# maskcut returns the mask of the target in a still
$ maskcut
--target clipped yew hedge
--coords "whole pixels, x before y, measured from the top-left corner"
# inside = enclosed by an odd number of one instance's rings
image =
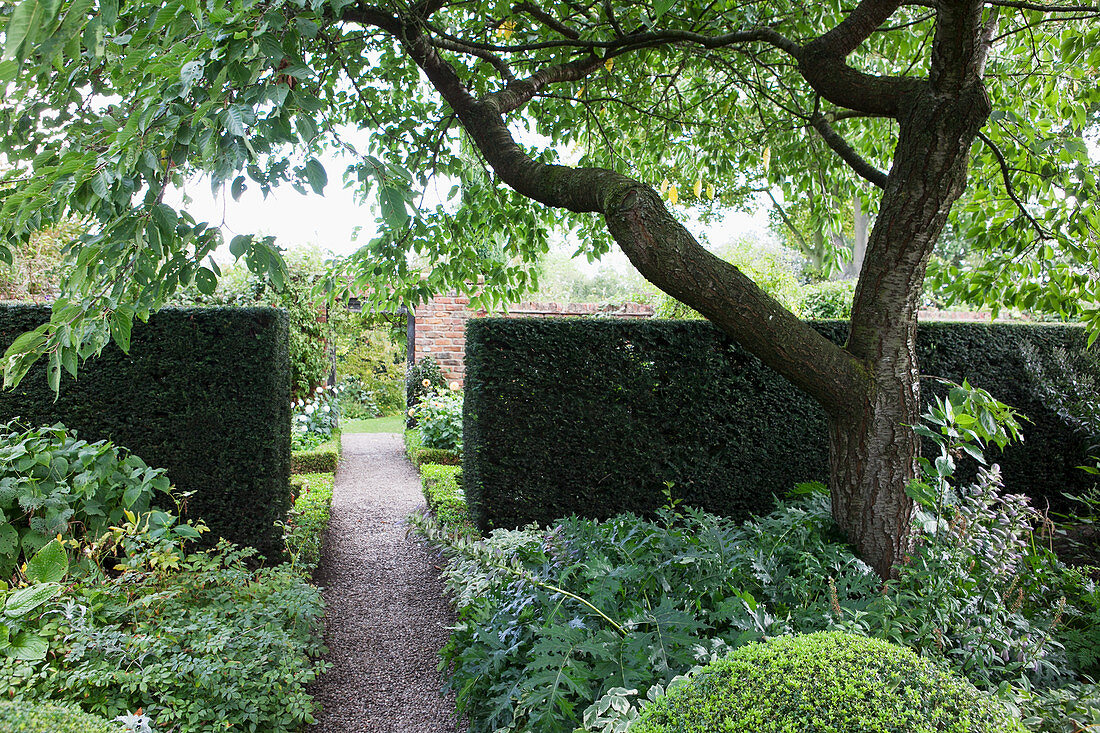
[[[648,514],[666,502],[665,495],[714,513],[739,518],[771,510],[775,498],[802,481],[827,479],[828,453],[825,416],[816,404],[711,325],[700,321],[630,321],[554,319],[473,319],[467,326],[463,475],[472,517],[481,530],[546,522],[571,514],[601,518],[625,511]],[[1000,462],[1009,490],[1030,494],[1039,505],[1063,506],[1061,492],[1081,493],[1093,481],[1077,468],[1087,457],[1085,440],[1033,397],[1028,388],[1019,347],[1026,341],[1047,353],[1054,348],[1081,349],[1086,335],[1076,326],[954,323],[924,323],[918,332],[921,373],[959,381],[965,379],[1021,410],[1032,421],[1025,425],[1026,441],[991,457]],[[813,325],[837,344],[846,339],[847,323],[828,321]],[[937,389],[933,381],[922,382],[926,395]]]
[[[284,519],[290,506],[290,376],[287,315],[272,308],[163,309],[144,323],[134,323],[129,355],[110,343],[100,356],[84,362],[75,381],[64,374],[57,399],[48,385],[41,360],[14,390],[0,391],[0,417],[36,426],[61,422],[87,440],[108,439],[130,450],[152,466],[165,468],[177,490],[196,492],[187,502],[187,516],[204,520],[215,535],[255,547],[271,560],[281,557],[281,533],[274,522]],[[0,348],[6,348],[18,335],[43,323],[50,315],[46,306],[0,305]]]

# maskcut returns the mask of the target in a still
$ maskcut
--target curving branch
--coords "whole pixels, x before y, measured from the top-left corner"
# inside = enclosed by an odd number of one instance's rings
[[[998,162],[1007,193],[1014,204],[1036,232],[1040,240],[1049,240],[1054,238],[1049,231],[1042,226],[1026,208],[1024,203],[1017,194],[1011,180],[1010,168],[1004,155],[995,143],[983,132],[979,131],[977,136],[990,150]]]
[[[465,44],[445,39],[433,39],[432,44],[438,48],[455,52],[472,55],[485,61],[494,67],[506,82],[513,82],[516,78],[509,65],[499,56],[491,52],[471,47]]]
[[[548,206],[603,215],[610,233],[639,272],[658,287],[700,312],[747,348],[822,404],[832,415],[847,415],[853,408],[850,394],[863,394],[869,389],[867,372],[853,355],[830,341],[774,300],[737,268],[710,253],[669,213],[657,193],[650,186],[610,170],[545,164],[532,159],[513,138],[500,112],[538,87],[563,75],[582,74],[587,66],[602,61],[594,56],[547,69],[512,85],[513,98],[508,96],[508,89],[481,100],[475,98],[426,35],[424,25],[399,21],[395,37],[456,115],[469,136],[500,179],[523,196]]]
[[[815,114],[810,119],[810,123],[820,135],[825,143],[858,175],[879,188],[885,190],[888,179],[888,174],[876,168],[866,160],[838,133],[829,125],[830,115]]]
[[[515,110],[527,103],[543,88],[549,84],[582,79],[603,65],[601,58],[590,56],[564,64],[547,67],[526,78],[514,81],[501,90],[487,96],[485,101],[494,104],[500,115]]]

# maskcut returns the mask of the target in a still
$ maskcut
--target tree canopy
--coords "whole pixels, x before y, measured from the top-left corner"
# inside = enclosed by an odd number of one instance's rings
[[[457,285],[486,303],[529,284],[551,228],[574,228],[592,257],[616,242],[649,281],[698,310],[819,401],[832,417],[834,512],[853,540],[883,573],[904,548],[908,504],[902,489],[915,470],[916,438],[898,425],[915,423],[919,391],[912,342],[916,306],[934,243],[947,224],[973,248],[967,272],[942,268],[935,273],[959,297],[976,303],[1018,305],[1081,317],[1100,333],[1097,169],[1087,138],[1100,118],[1100,12],[1095,4],[1022,0],[871,0],[804,3],[787,0],[519,0],[279,0],[251,2],[216,0],[21,0],[0,10],[7,18],[0,82],[7,84],[0,107],[6,165],[0,184],[0,228],[11,247],[67,216],[87,221],[50,326],[15,343],[5,366],[5,381],[17,380],[35,355],[47,353],[53,382],[112,337],[125,347],[132,318],[148,313],[184,282],[214,288],[216,230],[162,203],[166,187],[201,172],[236,197],[247,187],[290,186],[319,193],[332,183],[318,156],[326,148],[343,150],[354,160],[342,177],[378,215],[379,234],[343,264],[339,282],[414,302],[430,290]],[[856,196],[875,217],[845,348],[829,345],[731,265],[706,253],[670,212],[742,206],[762,192],[802,207],[813,226],[839,232]],[[272,239],[237,236],[229,249],[278,282],[286,275]],[[410,252],[433,264],[426,274],[408,266]],[[860,487],[847,499],[839,484]]]

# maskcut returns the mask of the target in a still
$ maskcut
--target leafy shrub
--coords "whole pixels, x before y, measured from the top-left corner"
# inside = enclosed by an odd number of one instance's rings
[[[1069,618],[1082,597],[1080,573],[1065,569],[1032,532],[1033,514],[1022,497],[1005,495],[992,466],[974,486],[955,492],[952,456],[966,452],[982,459],[985,443],[1006,441],[1014,430],[1011,410],[981,391],[958,385],[928,411],[930,440],[940,439],[941,456],[923,463],[928,476],[911,490],[920,503],[918,543],[898,579],[885,584],[852,551],[833,522],[827,493],[821,484],[801,485],[795,499],[767,515],[741,524],[691,509],[662,508],[654,521],[622,514],[601,522],[575,518],[560,520],[550,529],[496,530],[483,541],[451,536],[426,519],[418,524],[449,558],[444,578],[459,611],[459,622],[444,653],[459,707],[469,716],[472,732],[514,729],[569,733],[579,726],[607,733],[623,730],[645,702],[696,665],[712,661],[728,650],[763,638],[827,630],[840,630],[905,643],[985,689],[999,689],[1036,709],[1057,710],[1057,689],[1074,689],[1076,672],[1062,649]],[[1038,723],[1036,730],[1058,731],[1063,720]],[[1012,689],[1041,691],[1037,701]]]
[[[800,293],[800,310],[802,318],[811,319],[837,319],[850,320],[854,294],[855,280],[843,280],[841,281],[826,281],[811,283],[802,287]]]
[[[0,623],[0,654],[9,658],[28,661],[43,659],[47,655],[50,633],[42,633],[41,622],[45,604],[61,591],[61,582],[69,571],[68,558],[60,540],[53,540],[37,552],[22,568],[24,584],[10,590],[0,581],[0,605],[3,609],[3,619]]]
[[[427,506],[444,530],[465,533],[477,533],[470,520],[467,507],[461,485],[461,468],[456,465],[442,465],[426,463],[420,466],[421,482]]]
[[[353,338],[336,339],[337,369],[341,386],[348,390],[342,395],[342,407],[345,403],[351,411],[341,411],[344,416],[354,418],[367,418],[382,415],[398,414],[404,407],[406,399],[404,378],[406,370],[402,351],[394,341],[391,328],[356,329]]]
[[[18,701],[0,701],[0,729],[9,733],[121,733],[124,729],[122,725],[84,712],[75,704],[66,704]]]
[[[460,451],[462,447],[463,433],[463,398],[455,383],[447,390],[439,390],[425,396],[416,408],[410,408],[410,412],[414,412],[423,446],[428,449],[451,451]]]
[[[406,407],[410,410],[420,404],[423,399],[437,390],[445,388],[446,384],[441,368],[432,356],[428,355],[422,357],[414,363],[407,366],[405,379],[406,391]],[[407,427],[412,428],[416,426],[415,413],[408,413]]]
[[[329,523],[334,483],[334,475],[327,473],[307,473],[295,476],[293,480],[297,496],[293,507],[284,526],[284,538],[291,566],[310,574],[319,564],[324,533]]]
[[[352,375],[341,379],[336,388],[338,413],[342,419],[367,419],[380,416],[383,412],[376,401],[374,392],[363,384],[357,376]],[[396,408],[400,410],[400,405]]]
[[[824,733],[834,731],[860,731],[888,733],[1005,733],[1026,730],[996,703],[965,681],[905,648],[877,640],[835,632],[777,638],[739,648],[720,661],[708,665],[683,684],[644,710],[639,721],[631,727],[631,733],[710,733],[717,730],[751,733]]]
[[[8,677],[9,693],[23,699],[77,699],[85,709],[109,719],[142,706],[156,725],[188,731],[221,729],[229,725],[247,730],[297,731],[303,723],[312,722],[313,705],[305,689],[325,668],[316,658],[322,653],[319,630],[323,607],[319,592],[288,566],[251,570],[245,563],[252,550],[238,550],[223,542],[215,550],[187,555],[177,571],[158,573],[132,571],[115,578],[76,586],[60,610],[61,632],[54,642],[55,660],[0,669]]]
[[[0,578],[9,578],[13,570],[57,535],[72,539],[97,538],[110,526],[122,523],[125,511],[141,513],[148,511],[156,493],[168,494],[169,482],[164,470],[149,467],[138,457],[106,441],[89,443],[59,424],[50,427],[23,429],[13,421],[0,427]]]

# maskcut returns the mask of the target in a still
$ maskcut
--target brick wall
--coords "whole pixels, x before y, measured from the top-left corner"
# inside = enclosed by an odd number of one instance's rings
[[[416,308],[415,321],[415,359],[429,354],[439,362],[446,380],[463,383],[464,375],[465,324],[468,319],[488,315],[484,310],[473,311],[469,307],[469,298],[451,294],[437,296],[427,303]],[[510,306],[507,313],[496,313],[492,315],[511,318],[564,316],[583,317],[650,318],[655,312],[651,306],[633,303],[619,305],[539,303],[529,302]],[[956,321],[989,320],[989,312],[924,310],[920,314],[920,320],[951,320]]]
[[[465,325],[468,319],[487,315],[485,310],[470,310],[468,298],[451,294],[438,296],[416,308],[414,355],[417,359],[429,354],[439,363],[446,380],[463,383],[464,372]],[[646,318],[653,317],[652,306],[632,303],[621,305],[538,303],[522,303],[509,307],[507,312],[496,313],[492,315],[511,318],[561,316],[588,317]]]

